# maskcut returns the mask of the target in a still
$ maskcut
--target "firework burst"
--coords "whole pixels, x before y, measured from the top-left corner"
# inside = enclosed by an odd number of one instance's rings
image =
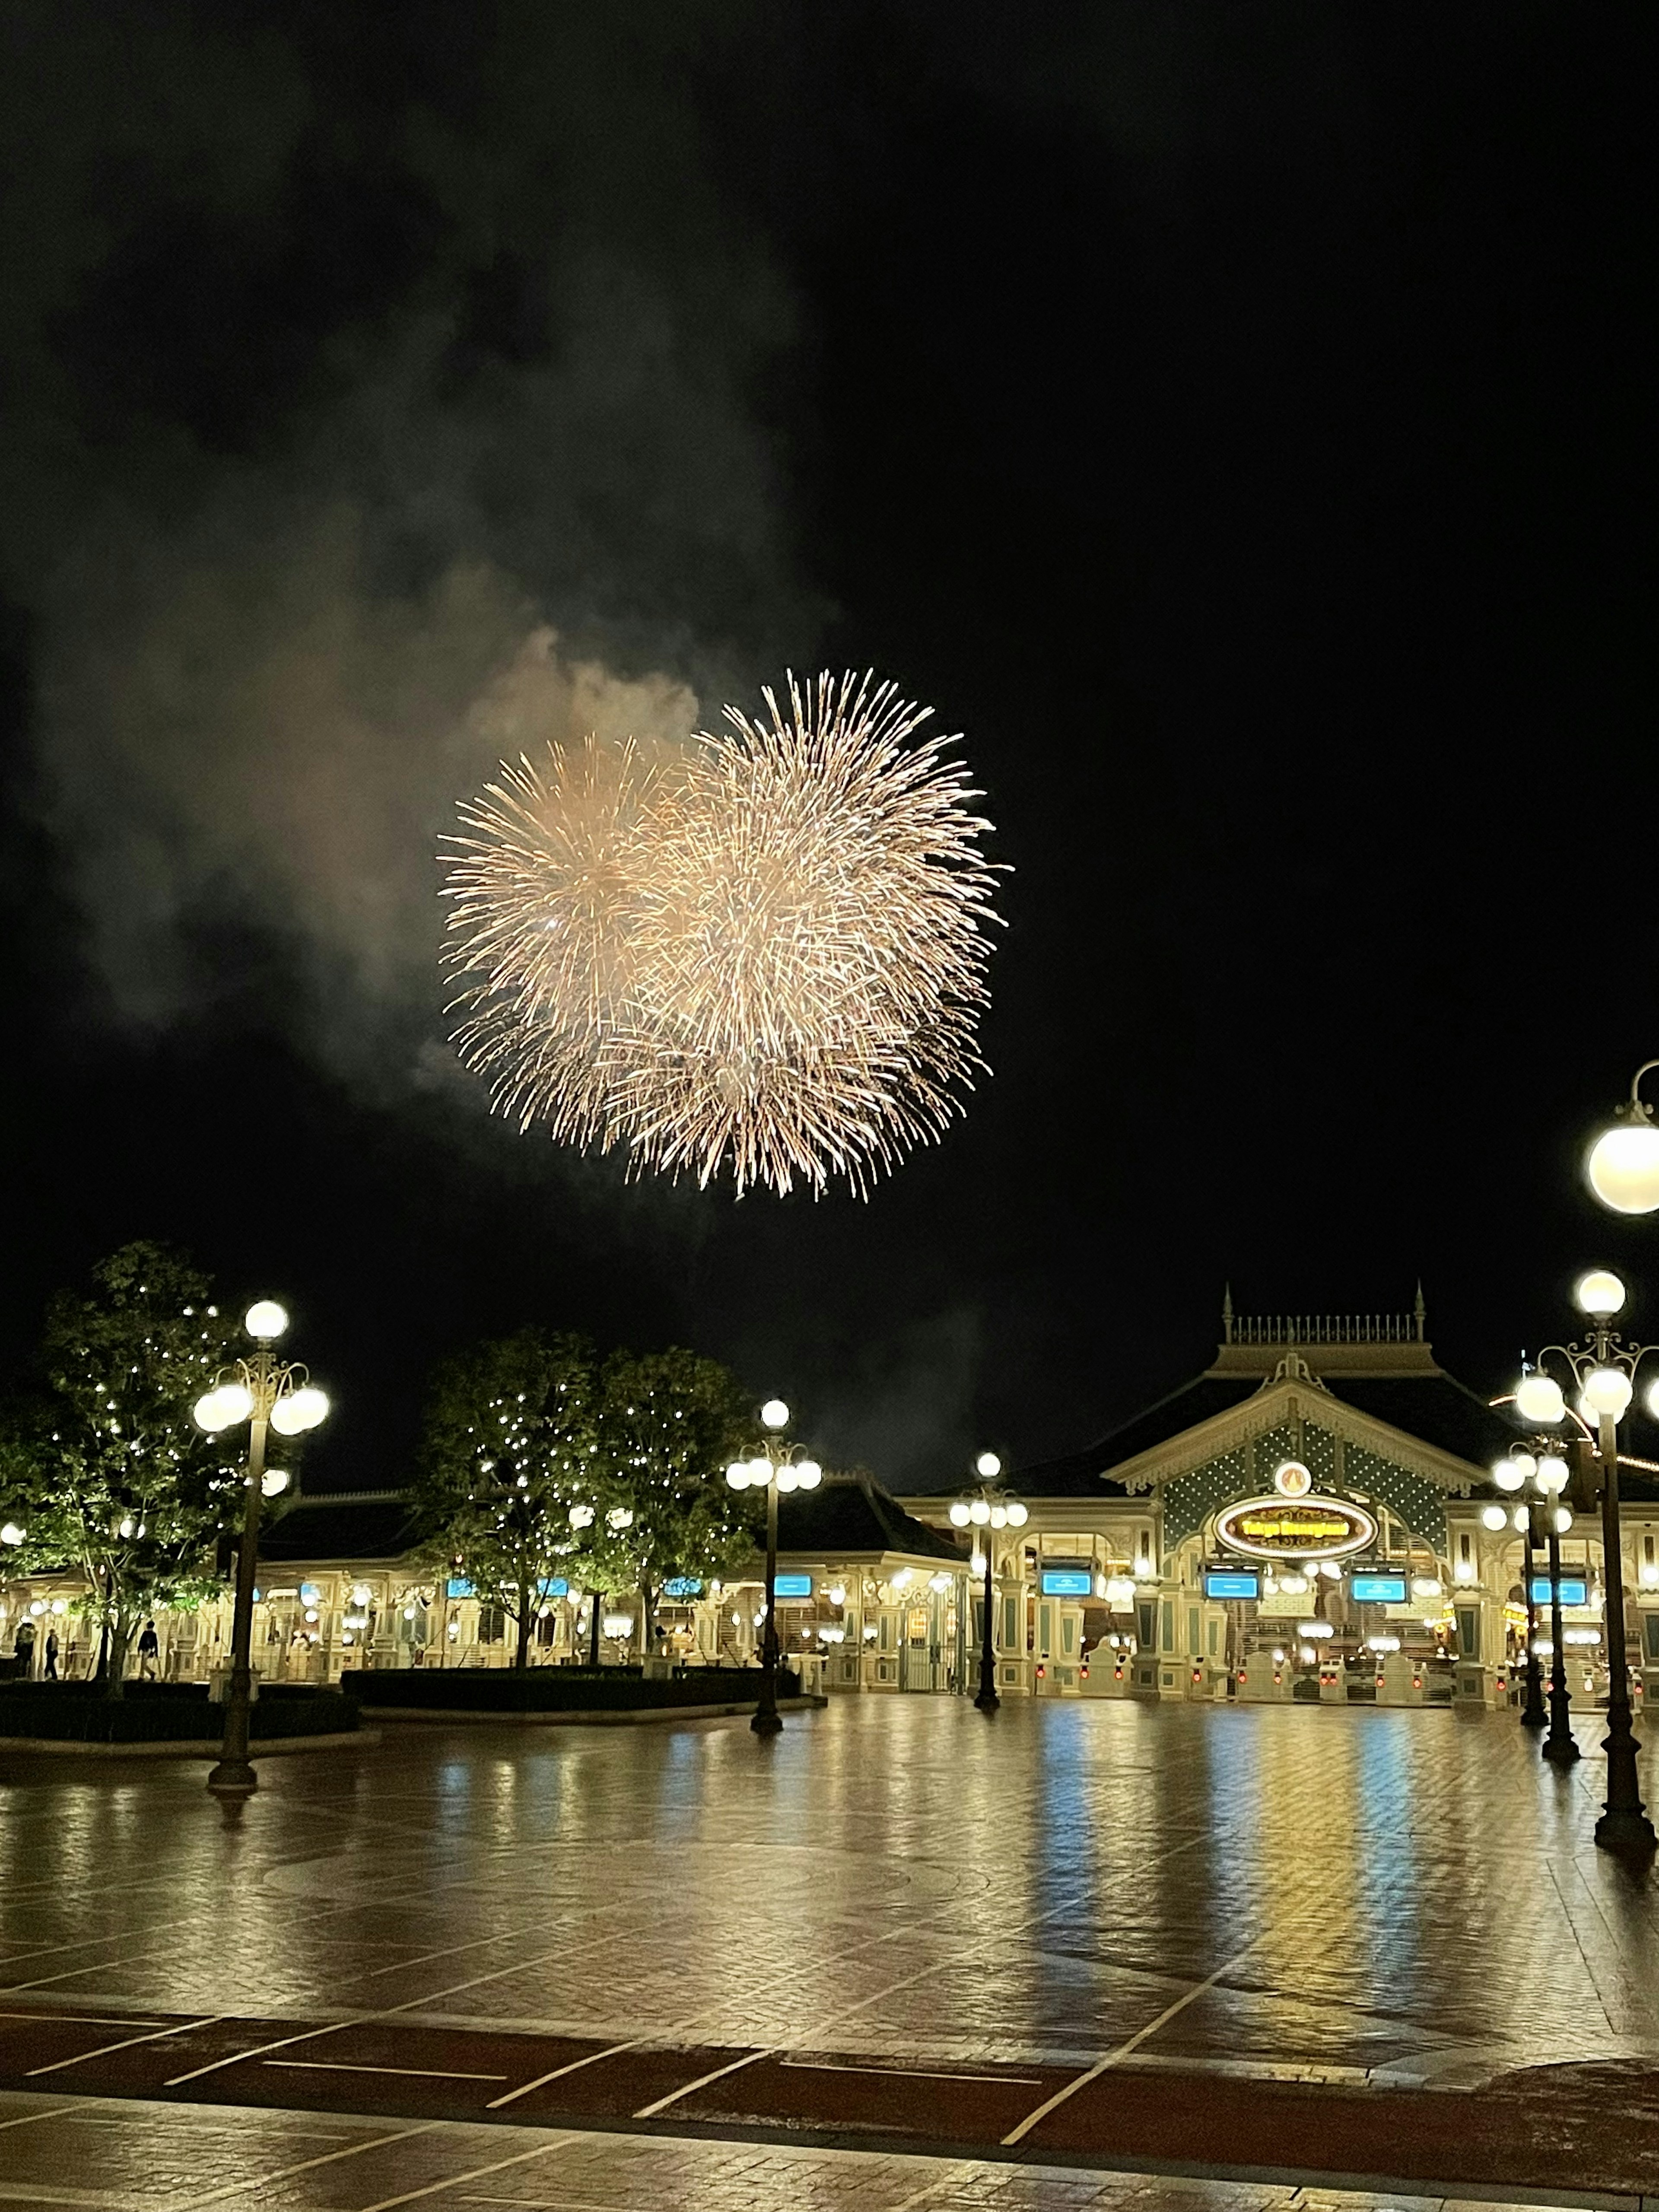
[[[584,1147],[625,1146],[632,1165],[708,1181],[729,1169],[736,1186],[823,1187],[837,1174],[862,1191],[915,1144],[939,1135],[982,1066],[974,1038],[985,987],[995,871],[977,848],[988,825],[945,737],[909,743],[927,715],[886,685],[849,676],[788,685],[787,709],[769,690],[763,720],[727,707],[722,731],[700,733],[683,760],[647,765],[631,744],[610,754],[591,741],[576,758],[551,747],[545,773],[522,761],[461,811],[471,835],[452,840],[449,963],[460,976],[459,1048],[504,1113]]]

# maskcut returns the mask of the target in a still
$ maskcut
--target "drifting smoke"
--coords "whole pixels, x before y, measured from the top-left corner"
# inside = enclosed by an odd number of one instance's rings
[[[220,941],[248,930],[284,947],[303,1042],[358,1082],[397,1085],[441,1029],[434,842],[454,804],[505,753],[552,738],[686,734],[707,693],[733,685],[755,654],[810,646],[821,614],[792,584],[768,441],[752,419],[749,387],[792,329],[787,297],[709,179],[692,110],[671,90],[676,64],[728,10],[641,11],[630,43],[539,5],[455,11],[453,41],[410,27],[400,93],[395,25],[376,31],[372,100],[322,13],[296,9],[259,35],[181,5],[126,9],[41,9],[0,72],[0,119],[19,171],[14,220],[0,246],[0,345],[13,369],[0,480],[0,552],[9,590],[32,614],[37,787],[112,1006],[126,1020],[163,1024],[212,998]]]

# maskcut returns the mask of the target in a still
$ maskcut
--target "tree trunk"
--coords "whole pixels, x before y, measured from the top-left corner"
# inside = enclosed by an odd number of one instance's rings
[[[532,1623],[532,1584],[521,1576],[518,1587],[519,1607],[518,1618],[519,1632],[514,1662],[515,1671],[527,1671],[529,1665]]]
[[[650,1583],[642,1574],[639,1593],[641,1604],[640,1651],[642,1660],[651,1656],[653,1649],[653,1632],[655,1607],[654,1601],[655,1594]]]
[[[602,1602],[602,1593],[593,1589],[590,1594],[590,1637],[589,1665],[597,1668],[600,1663],[600,1609]]]

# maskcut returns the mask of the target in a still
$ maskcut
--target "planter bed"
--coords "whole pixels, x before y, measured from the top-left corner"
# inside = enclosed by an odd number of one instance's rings
[[[181,1753],[214,1748],[222,1726],[222,1709],[210,1703],[206,1685],[128,1682],[120,1698],[111,1700],[89,1684],[70,1682],[0,1685],[0,1741],[7,1748],[61,1747],[174,1749]],[[263,1685],[251,1709],[251,1738],[257,1747],[351,1737],[361,1726],[357,1705],[336,1692],[301,1686]]]
[[[702,1717],[749,1711],[759,1701],[760,1669],[715,1668],[683,1669],[665,1679],[644,1679],[639,1668],[543,1667],[520,1672],[509,1668],[386,1669],[353,1674],[342,1679],[342,1691],[374,1719],[468,1717],[556,1720],[568,1717]],[[779,1669],[776,1687],[780,1704],[820,1703],[817,1698],[803,1701],[799,1677],[792,1670]]]

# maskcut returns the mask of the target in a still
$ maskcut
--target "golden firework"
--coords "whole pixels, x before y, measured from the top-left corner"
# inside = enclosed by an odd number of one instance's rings
[[[945,737],[909,743],[927,715],[886,684],[852,675],[788,685],[787,713],[769,689],[763,720],[727,706],[720,733],[700,732],[683,761],[645,767],[632,744],[610,754],[592,740],[575,760],[551,746],[545,774],[523,761],[461,811],[472,835],[453,841],[450,963],[461,974],[461,1056],[488,1079],[496,1108],[585,1147],[626,1146],[635,1168],[692,1173],[702,1185],[729,1167],[738,1192],[757,1182],[787,1192],[799,1177],[817,1191],[838,1174],[861,1191],[915,1143],[940,1134],[982,1066],[974,1039],[985,985],[995,869],[978,850],[988,824]]]

